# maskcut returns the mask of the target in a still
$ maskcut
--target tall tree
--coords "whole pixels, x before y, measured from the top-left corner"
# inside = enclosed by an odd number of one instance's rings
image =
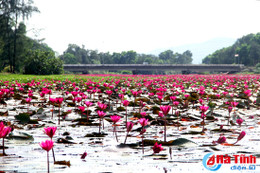
[[[159,55],[159,59],[163,60],[165,64],[166,63],[168,64],[171,63],[176,63],[176,57],[173,52],[172,50],[167,50],[165,51],[160,53]]]
[[[39,12],[38,8],[34,6],[33,5],[33,0],[5,0],[0,1],[0,7],[1,13],[0,11],[1,18],[5,19],[4,23],[5,39],[7,40],[6,45],[7,46],[9,63],[12,72],[14,73],[16,69],[17,47],[17,34],[19,23],[19,19],[22,18],[22,20],[28,19],[32,14],[34,12]]]

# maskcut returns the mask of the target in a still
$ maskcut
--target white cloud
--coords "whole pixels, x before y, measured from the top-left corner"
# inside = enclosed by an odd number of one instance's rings
[[[158,0],[64,0],[34,0],[35,4],[40,10],[41,14],[35,14],[29,22],[28,29],[33,28],[45,28],[41,32],[40,37],[46,38],[46,43],[55,50],[61,53],[66,49],[69,43],[84,44],[87,49],[97,49],[101,51],[111,51],[134,50],[138,52],[148,52],[155,49],[205,41],[217,37],[230,37],[237,38],[250,33],[260,32],[260,25],[259,21],[260,11],[260,2],[255,0]]]

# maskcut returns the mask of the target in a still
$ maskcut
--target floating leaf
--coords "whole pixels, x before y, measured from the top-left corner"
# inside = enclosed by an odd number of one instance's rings
[[[19,121],[20,123],[24,124],[29,122],[30,120],[30,115],[32,114],[28,113],[20,113],[20,114],[15,116],[15,119]]]
[[[58,138],[57,143],[71,144],[77,144],[75,143],[63,138]]]
[[[8,111],[4,112],[0,112],[0,116],[8,116]]]
[[[21,100],[23,98],[22,95],[18,94],[15,93],[14,95],[14,99],[17,100]]]
[[[154,106],[151,108],[153,112],[153,114],[158,114],[160,110],[161,109],[157,106]]]
[[[87,134],[83,137],[106,137],[104,136],[109,135],[107,134],[102,132],[100,133],[94,132],[90,134]]]
[[[44,110],[43,108],[39,108],[36,112],[37,114],[41,114],[45,111]]]
[[[64,161],[66,160],[62,161],[55,161],[54,164],[61,165],[65,165],[69,167],[71,166],[70,161]]]
[[[121,144],[117,145],[118,148],[125,148],[129,147],[130,148],[134,148],[138,147],[138,144],[134,143],[128,144],[119,143]]]
[[[75,107],[77,105],[73,102],[70,102],[66,105],[69,107]]]
[[[140,100],[144,102],[149,102],[150,100],[148,98],[144,97],[139,97],[141,98],[137,98],[136,101],[140,101]]]
[[[124,107],[117,107],[117,111],[120,111],[118,112],[122,111],[126,111]]]
[[[33,136],[23,132],[20,132],[16,133],[18,132],[15,133],[14,132],[10,133],[7,137],[7,139],[20,140],[34,140]]]
[[[178,139],[165,142],[163,141],[152,140],[146,139],[144,141],[144,145],[148,146],[152,146],[157,142],[158,144],[162,144],[164,146],[189,146],[190,144],[194,145],[198,145],[196,143],[192,141],[185,138],[178,138]]]

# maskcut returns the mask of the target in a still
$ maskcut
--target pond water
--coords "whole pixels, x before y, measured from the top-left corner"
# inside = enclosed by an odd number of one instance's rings
[[[28,109],[28,104],[20,102],[23,99],[5,99],[6,105],[0,105],[0,120],[14,127],[13,131],[5,142],[7,156],[0,156],[0,171],[7,172],[47,172],[47,152],[40,147],[39,143],[49,138],[44,132],[44,127],[57,126],[57,131],[53,138],[56,161],[69,161],[71,165],[61,164],[54,164],[52,152],[49,152],[50,164],[50,172],[127,172],[131,173],[142,172],[210,172],[203,165],[202,161],[204,156],[208,153],[213,153],[216,155],[228,155],[232,156],[238,154],[253,155],[256,157],[255,170],[243,170],[243,172],[260,172],[260,152],[259,147],[260,136],[259,119],[260,113],[259,106],[251,106],[250,109],[244,108],[234,108],[231,113],[232,125],[227,126],[228,112],[225,107],[221,107],[223,99],[214,101],[217,105],[213,112],[213,119],[205,119],[205,125],[206,130],[202,134],[200,103],[190,104],[185,108],[178,107],[182,118],[178,119],[175,115],[172,116],[170,111],[167,117],[168,121],[167,128],[167,141],[175,140],[180,141],[173,145],[162,145],[163,151],[157,154],[153,154],[153,145],[145,145],[143,154],[141,145],[142,137],[139,130],[142,126],[138,122],[138,118],[134,118],[134,114],[139,111],[139,106],[131,106],[127,107],[128,115],[128,121],[134,122],[133,130],[129,134],[126,143],[130,145],[123,145],[126,136],[125,119],[125,111],[118,112],[116,109],[119,105],[115,99],[108,100],[106,95],[102,93],[103,102],[112,105],[111,109],[107,111],[107,115],[104,120],[104,129],[101,129],[102,133],[106,133],[105,137],[86,137],[87,134],[99,133],[99,119],[96,112],[97,104],[100,98],[95,95],[84,100],[95,103],[89,108],[92,111],[90,115],[91,125],[79,125],[75,119],[81,119],[81,114],[76,106],[68,106],[72,101],[68,99],[71,95],[64,96],[63,93],[57,91],[52,94],[52,97],[63,96],[65,99],[61,107],[61,113],[71,111],[58,125],[58,107],[55,107],[54,118],[52,118],[52,112],[53,106],[48,104],[35,92],[33,100]],[[144,134],[144,139],[160,141],[164,141],[164,126],[159,123],[155,123],[159,115],[153,111],[152,106],[156,105],[159,109],[160,106],[153,102],[148,101],[142,111],[147,112],[152,119],[149,123]],[[15,116],[29,110],[29,112],[36,111],[30,117],[31,120],[37,120],[39,124],[20,123]],[[121,116],[121,120],[116,127],[119,142],[117,142],[115,136],[110,116],[115,114]],[[239,164],[225,164],[220,167],[220,172],[236,172],[230,168]],[[225,144],[213,144],[221,135],[225,136],[227,140]],[[246,136],[235,145],[230,145],[235,143],[241,131],[246,131]],[[244,120],[241,126],[235,123],[238,116]],[[130,95],[124,97],[132,102],[135,98]],[[80,158],[85,151],[88,155],[83,159]],[[148,94],[143,94],[142,97],[149,98]],[[256,92],[251,98],[256,100]],[[166,101],[161,103],[166,105],[171,103]],[[26,94],[22,94],[23,98],[26,98]],[[223,125],[223,129],[219,131],[221,125]],[[177,128],[177,122],[181,124]],[[60,142],[61,137],[64,141]]]

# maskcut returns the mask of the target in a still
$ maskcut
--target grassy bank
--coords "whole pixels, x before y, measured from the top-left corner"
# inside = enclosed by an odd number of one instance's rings
[[[0,73],[0,80],[5,81],[11,81],[26,82],[30,82],[32,80],[58,80],[63,81],[68,80],[73,82],[75,81],[76,83],[79,79],[94,78],[90,76],[68,75],[32,75],[14,74],[4,73]]]

